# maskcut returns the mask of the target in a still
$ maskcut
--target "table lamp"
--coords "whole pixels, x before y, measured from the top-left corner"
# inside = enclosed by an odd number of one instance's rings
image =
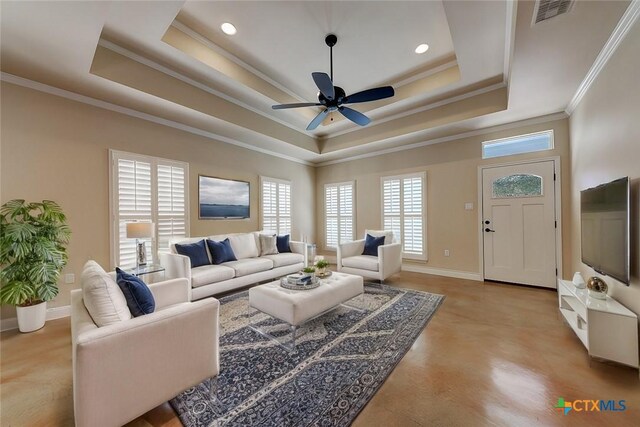
[[[147,256],[146,253],[146,245],[144,241],[140,241],[140,239],[148,239],[153,237],[154,231],[154,224],[149,222],[132,222],[126,224],[126,237],[130,239],[136,238],[136,268],[146,265]]]

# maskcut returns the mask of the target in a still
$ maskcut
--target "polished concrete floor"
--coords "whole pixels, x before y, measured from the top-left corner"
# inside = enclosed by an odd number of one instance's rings
[[[477,282],[411,273],[402,273],[387,282],[392,285],[447,295],[446,300],[410,350],[355,421],[353,426],[553,426],[640,426],[640,383],[637,370],[590,360],[583,346],[562,319],[557,308],[557,295],[554,291],[502,284]],[[1,404],[0,425],[5,426],[73,426],[70,325],[68,318],[49,322],[42,330],[27,335],[12,331],[1,333]],[[582,399],[625,400],[628,409],[623,412],[571,412],[565,416],[553,408],[560,396],[568,401]],[[134,420],[129,426],[181,426],[170,405],[165,404]]]

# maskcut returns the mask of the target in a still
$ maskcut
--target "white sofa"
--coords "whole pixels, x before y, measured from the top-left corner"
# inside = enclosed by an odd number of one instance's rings
[[[392,275],[401,271],[402,257],[401,243],[394,242],[393,232],[389,231],[365,230],[365,238],[368,233],[375,237],[385,236],[385,244],[378,247],[378,256],[363,255],[365,244],[365,239],[356,240],[351,242],[339,244],[337,250],[337,270],[344,273],[358,275],[363,277],[381,281],[382,282]]]
[[[177,239],[170,240],[170,253],[160,253],[161,264],[165,267],[166,278],[187,278],[191,285],[191,300],[196,300],[263,281],[280,277],[297,272],[304,267],[304,249],[306,245],[302,242],[290,241],[290,247],[291,253],[281,253],[270,255],[259,256],[261,251],[259,232],[252,232]],[[227,262],[217,265],[213,264],[191,268],[190,259],[186,256],[178,254],[175,248],[176,243],[180,244],[193,243],[206,239],[221,241],[230,238],[231,246],[238,261]],[[211,255],[207,250],[207,254],[211,263]]]
[[[77,427],[100,427],[121,426],[172,398],[187,389],[217,375],[219,371],[219,302],[212,298],[193,303],[189,302],[189,285],[186,279],[176,279],[148,285],[155,299],[155,312],[141,316],[98,327],[85,307],[82,290],[71,290],[71,320],[73,375],[73,392],[75,423]],[[211,386],[215,386],[215,380],[211,380]]]

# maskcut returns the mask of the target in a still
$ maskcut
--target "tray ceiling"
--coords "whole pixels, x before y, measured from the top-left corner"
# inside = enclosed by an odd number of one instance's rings
[[[555,113],[564,109],[626,8],[629,2],[578,2],[571,12],[531,27],[533,2],[498,1],[351,2],[279,1],[245,2],[232,1],[94,2],[2,2],[0,47],[3,80],[33,86],[46,85],[48,91],[78,100],[87,98],[108,108],[176,126],[220,140],[303,161],[321,162],[377,149],[395,148],[433,137]],[[338,117],[311,133],[303,130],[318,110],[314,108],[275,111],[270,108],[275,103],[314,101],[316,93],[310,74],[314,71],[329,71],[329,48],[324,43],[325,34],[334,33],[340,38],[334,50],[334,80],[349,93],[384,84],[393,84],[397,96],[356,107],[374,120],[364,129]],[[239,30],[235,36],[227,36],[219,29],[221,22],[232,22]],[[430,49],[420,56],[413,51],[419,43],[429,43]]]

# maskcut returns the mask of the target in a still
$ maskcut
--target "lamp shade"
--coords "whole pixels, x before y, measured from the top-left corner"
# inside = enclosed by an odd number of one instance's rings
[[[127,238],[149,238],[153,237],[154,231],[154,224],[149,222],[132,222],[126,224],[126,232]]]

